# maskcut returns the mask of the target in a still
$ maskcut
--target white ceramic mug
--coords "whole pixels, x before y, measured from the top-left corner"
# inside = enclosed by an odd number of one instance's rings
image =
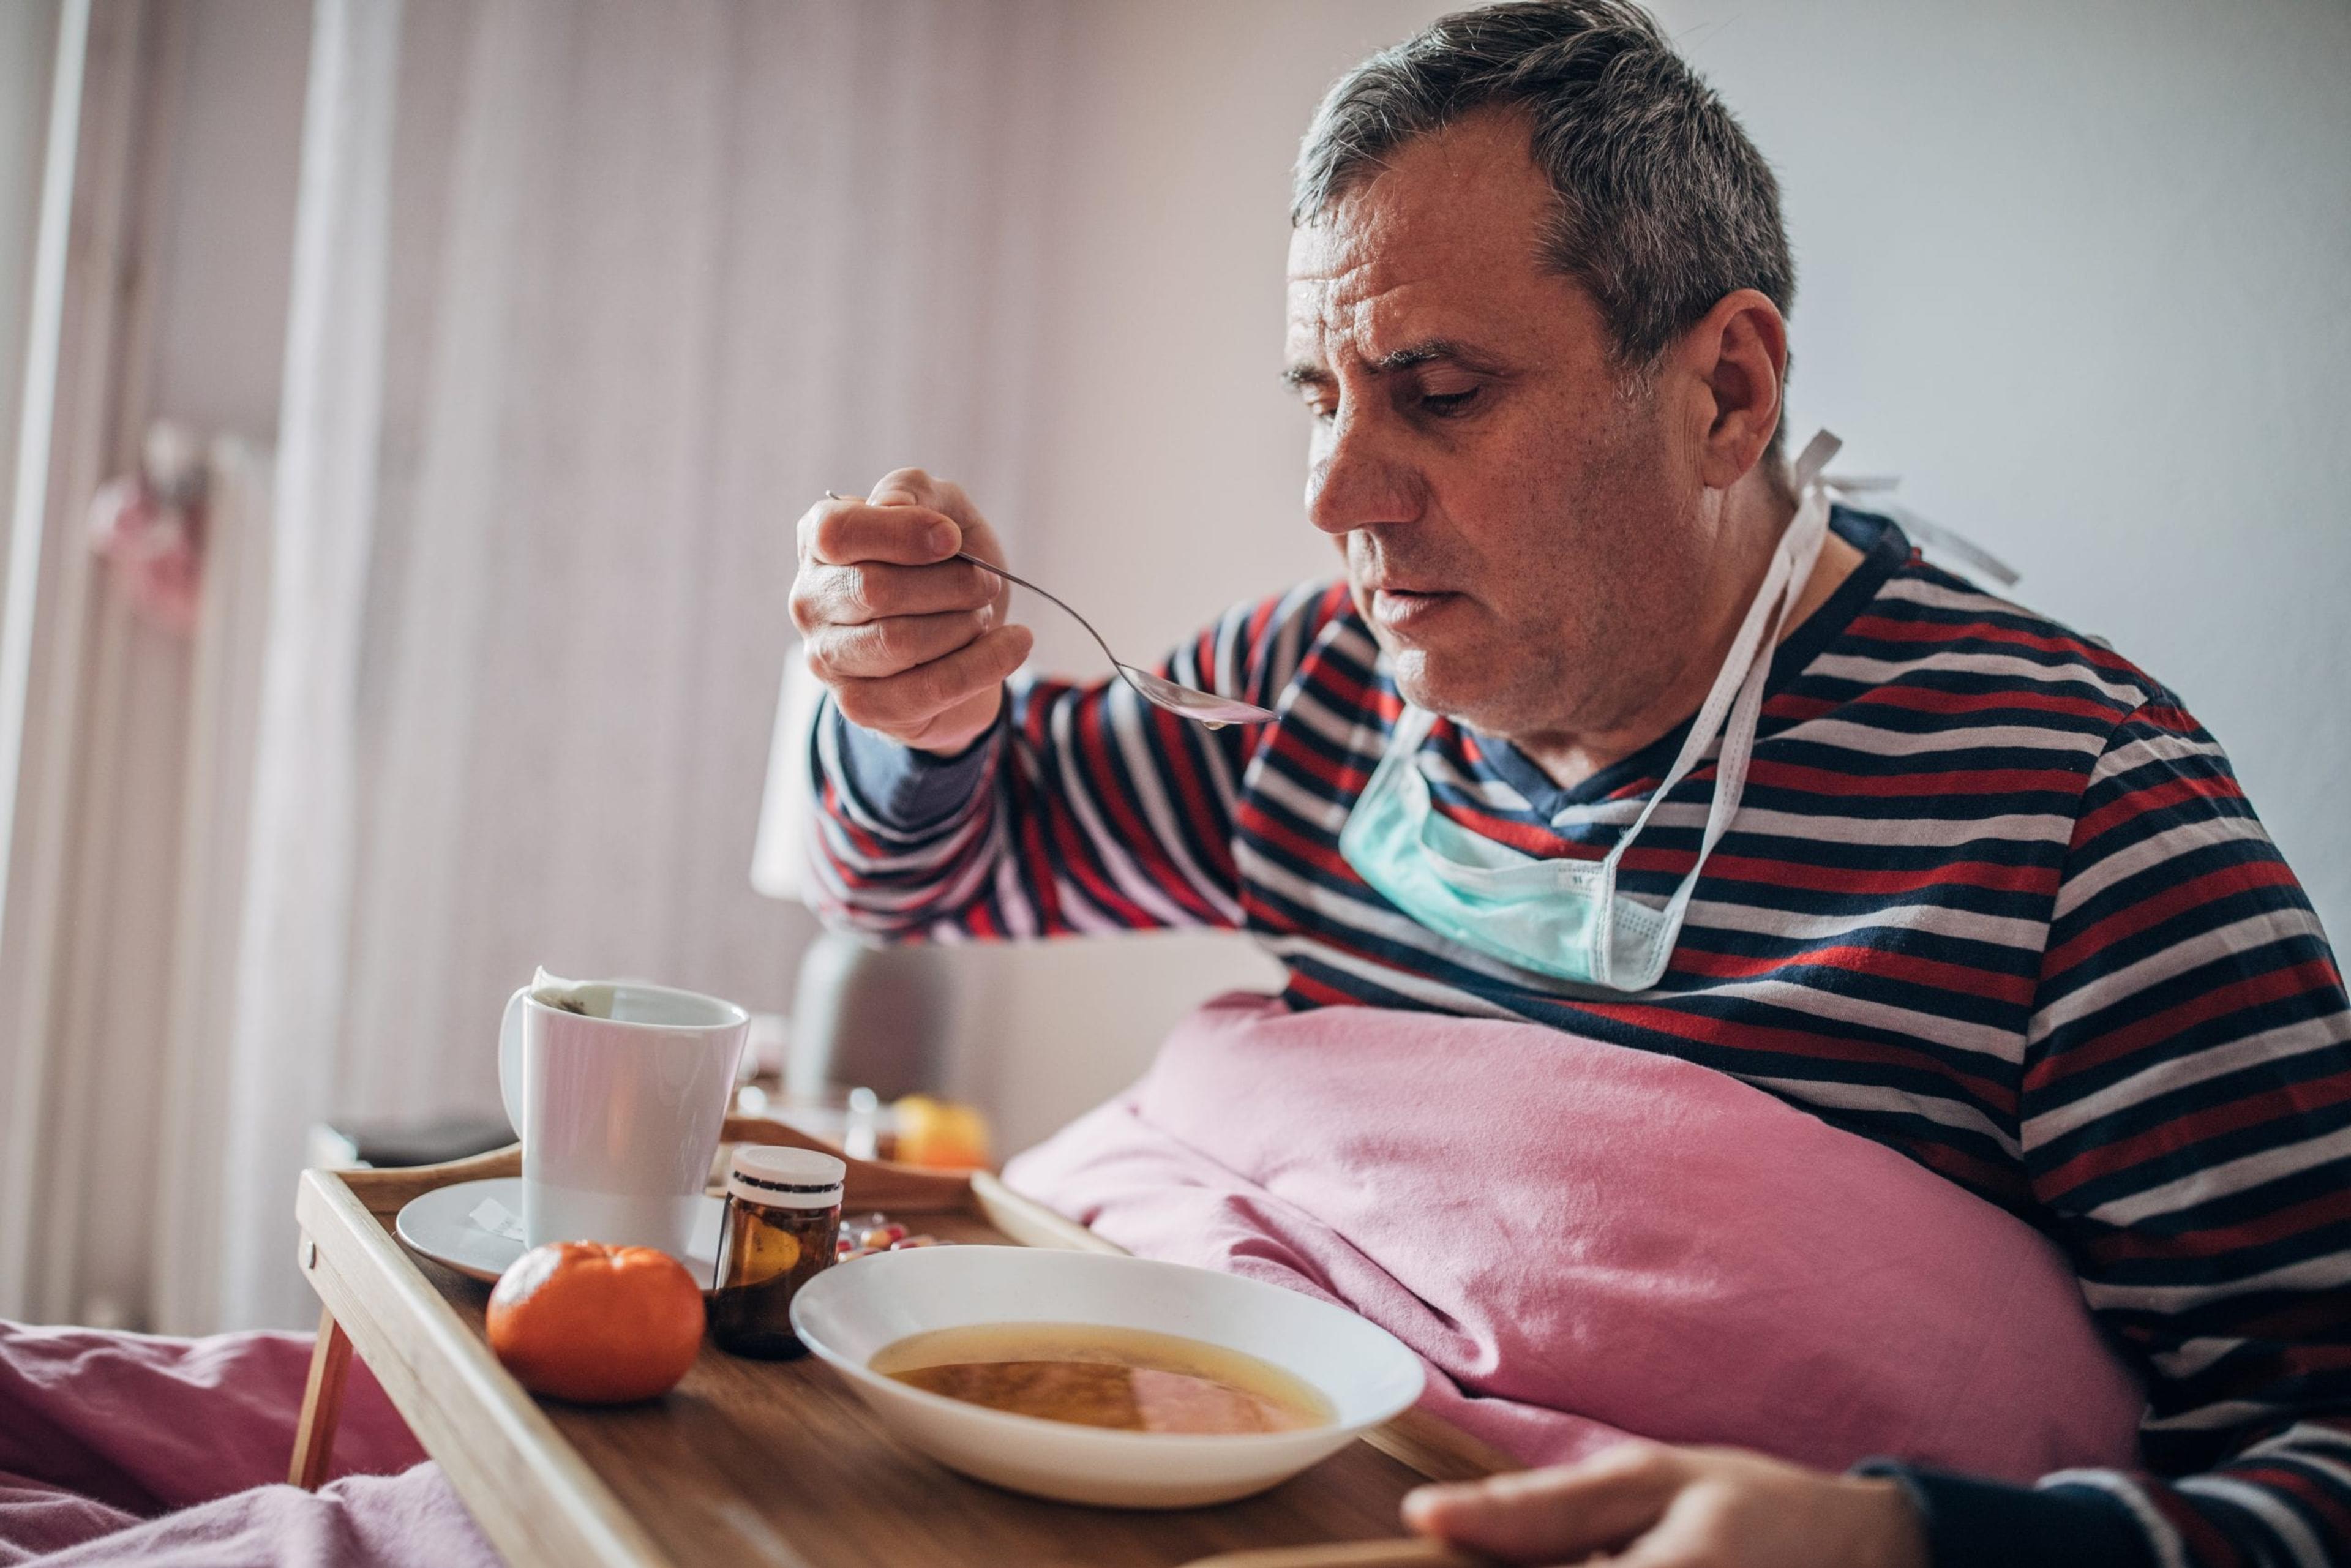
[[[683,1257],[712,1165],[747,1028],[747,1013],[731,1002],[669,988],[622,980],[572,988],[609,995],[609,1017],[581,1015],[542,1000],[535,985],[517,989],[506,1007],[500,1038],[500,1082],[505,1108],[523,1145],[523,1226],[528,1244],[577,1239],[653,1247]]]

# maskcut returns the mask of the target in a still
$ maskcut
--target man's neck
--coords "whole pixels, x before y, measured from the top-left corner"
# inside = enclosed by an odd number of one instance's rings
[[[1769,552],[1748,573],[1744,591],[1733,596],[1728,614],[1718,615],[1705,656],[1692,660],[1661,695],[1630,720],[1604,731],[1512,738],[1519,748],[1561,788],[1569,789],[1656,741],[1691,716],[1703,703],[1736,638],[1738,628],[1768,569]],[[1862,562],[1863,553],[1832,530],[1827,535],[1802,594],[1779,631],[1782,643],[1820,610]],[[1739,498],[1754,507],[1763,538],[1777,541],[1793,514],[1793,507],[1783,497],[1766,493]]]

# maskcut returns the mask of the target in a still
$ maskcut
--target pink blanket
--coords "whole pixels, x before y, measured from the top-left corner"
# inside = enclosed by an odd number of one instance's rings
[[[1434,1369],[1425,1406],[1532,1463],[1579,1458],[1632,1433],[1665,1440],[1737,1444],[1834,1469],[1878,1453],[2018,1480],[2070,1466],[2134,1463],[2142,1392],[2095,1331],[2062,1254],[2032,1228],[1892,1152],[1713,1071],[1530,1025],[1351,1008],[1292,1014],[1264,998],[1233,996],[1211,1004],[1179,1027],[1138,1086],[1011,1163],[1008,1182],[1137,1253],[1245,1273],[1343,1303],[1395,1333]]]
[[[204,1565],[434,1564],[436,1568],[489,1568],[499,1561],[363,1365],[353,1363],[335,1449],[334,1479],[315,1494],[285,1484],[311,1346],[310,1335],[246,1333],[190,1340],[0,1323],[0,1564],[142,1562],[189,1568]]]

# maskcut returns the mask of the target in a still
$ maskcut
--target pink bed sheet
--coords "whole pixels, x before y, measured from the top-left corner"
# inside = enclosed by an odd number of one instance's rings
[[[363,1365],[353,1363],[334,1453],[333,1479],[315,1494],[285,1484],[312,1344],[310,1335],[261,1333],[183,1339],[0,1323],[0,1564],[136,1563],[189,1568],[335,1564],[487,1568],[500,1560]]]
[[[2022,1481],[2068,1466],[2133,1463],[2142,1389],[2095,1329],[2063,1254],[2034,1228],[1910,1161],[1731,1078],[1694,1064],[1521,1023],[1345,1007],[1294,1014],[1264,997],[1229,996],[1179,1025],[1139,1085],[1010,1164],[1008,1182],[1137,1253],[1249,1274],[1344,1304],[1393,1332],[1429,1364],[1427,1407],[1531,1462],[1574,1459],[1635,1434],[1664,1440],[1738,1444],[1834,1469],[1879,1453]]]

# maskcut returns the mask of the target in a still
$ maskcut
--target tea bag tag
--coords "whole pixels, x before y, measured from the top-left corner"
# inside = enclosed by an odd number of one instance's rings
[[[542,967],[536,968],[531,988],[532,997],[545,1006],[584,1016],[608,1019],[612,1017],[615,988],[611,983],[575,982],[552,974]]]

